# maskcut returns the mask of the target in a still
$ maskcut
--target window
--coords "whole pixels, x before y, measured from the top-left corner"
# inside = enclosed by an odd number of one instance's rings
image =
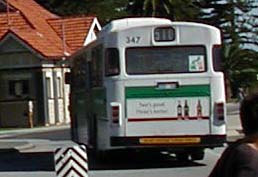
[[[86,62],[85,55],[81,55],[83,56],[80,56],[76,58],[75,57],[74,67],[72,71],[73,76],[72,77],[72,81],[73,83],[71,84],[79,89],[84,89],[85,87],[86,77],[87,73]]]
[[[62,82],[60,81],[62,81],[60,77],[57,77],[57,96],[58,98],[62,98],[63,97],[63,93],[62,95],[63,92],[62,87]]]
[[[94,87],[100,87],[102,86],[103,78],[102,79],[103,75],[103,68],[102,68],[103,66],[102,61],[103,63],[102,56],[102,46],[98,46],[94,48],[93,47],[91,55],[92,59],[92,63],[91,67],[92,73],[91,78],[92,76],[92,82],[91,86]]]
[[[154,40],[157,42],[163,42],[174,41],[175,39],[175,30],[171,27],[158,27],[160,28],[156,28],[154,31]]]
[[[105,75],[108,76],[112,76],[119,75],[120,71],[119,66],[119,53],[117,49],[115,48],[108,48],[107,50],[106,48],[105,57],[105,67],[106,65],[105,71]]]
[[[85,79],[86,79],[85,83],[86,87],[86,90],[90,90],[92,82],[91,84],[91,81],[92,76],[90,75],[92,75],[91,70],[91,64],[92,64],[89,60],[86,64],[86,74]]]
[[[46,80],[47,94],[48,98],[53,98],[52,91],[51,78],[49,77],[47,77]]]
[[[177,73],[198,73],[207,71],[206,64],[206,50],[204,46],[174,46],[172,47],[155,47],[133,48],[128,48],[126,51],[126,72],[129,74],[156,74]]]
[[[212,55],[213,59],[213,65],[214,71],[221,71],[222,69],[221,63],[222,53],[222,49],[221,45],[214,45],[213,48],[213,57]]]
[[[9,81],[9,95],[14,96],[20,97],[21,96],[28,95],[29,93],[29,81],[27,80],[13,80]]]

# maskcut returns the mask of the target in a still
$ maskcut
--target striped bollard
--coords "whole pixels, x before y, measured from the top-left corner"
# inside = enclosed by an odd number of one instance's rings
[[[88,160],[87,156],[86,147],[82,145],[76,145],[78,146],[57,148],[54,153],[55,167],[55,169],[57,177],[88,177]]]

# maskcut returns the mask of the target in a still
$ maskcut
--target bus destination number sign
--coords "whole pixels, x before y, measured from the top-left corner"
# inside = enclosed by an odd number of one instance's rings
[[[154,31],[154,40],[157,42],[163,42],[174,41],[175,39],[175,30],[171,27],[158,27],[160,28],[156,28]]]
[[[129,44],[139,44],[141,39],[141,37],[139,36],[127,36],[126,39],[126,43]]]

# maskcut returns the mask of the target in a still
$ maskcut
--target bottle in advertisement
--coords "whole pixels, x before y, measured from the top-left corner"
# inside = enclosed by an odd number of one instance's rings
[[[180,99],[178,102],[177,109],[177,116],[178,118],[182,118],[182,107]]]
[[[189,108],[187,100],[185,100],[184,107],[184,117],[187,118],[189,117]]]
[[[198,118],[202,117],[202,109],[201,102],[202,101],[198,100],[197,107],[196,106],[197,112],[197,116]]]

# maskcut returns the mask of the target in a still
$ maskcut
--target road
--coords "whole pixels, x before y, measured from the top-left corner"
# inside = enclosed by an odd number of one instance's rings
[[[89,164],[90,168],[89,172],[89,176],[94,177],[165,177],[169,176],[182,177],[201,177],[207,176],[210,170],[211,170],[224,148],[218,148],[214,150],[206,150],[206,156],[204,160],[195,162],[180,162],[167,154],[162,154],[154,157],[150,154],[146,154],[139,157],[135,155],[130,155],[126,154],[123,156],[117,157],[104,162],[98,162],[91,158],[89,160]],[[5,153],[2,153],[0,159],[0,177],[33,177],[37,176],[44,177],[55,177],[53,158],[52,148],[59,146],[63,144],[66,145],[71,142],[60,141],[34,140],[26,139],[33,142],[37,146],[33,149],[23,150],[19,152],[17,151]]]
[[[224,149],[225,148],[216,148],[215,150],[207,149],[206,154],[204,159],[200,161],[190,162],[179,162],[171,155],[165,153],[154,156],[153,154],[146,154],[139,156],[136,154],[124,154],[113,157],[107,161],[103,162],[99,162],[95,160],[89,155],[89,168],[90,166],[89,175],[91,177],[169,177],[167,176],[176,177],[204,177],[208,175],[211,170]],[[10,141],[23,142],[25,141],[34,146],[27,148],[22,148],[18,150],[6,150],[0,151],[0,177],[33,177],[37,176],[42,177],[54,177],[55,175],[54,169],[53,152],[57,147],[71,146],[75,144],[70,140],[69,129],[65,128],[60,130],[45,132],[23,134],[14,136],[11,138],[5,139],[6,142]],[[238,109],[238,104],[228,104],[228,122],[229,124],[228,131],[235,131],[239,128]]]

